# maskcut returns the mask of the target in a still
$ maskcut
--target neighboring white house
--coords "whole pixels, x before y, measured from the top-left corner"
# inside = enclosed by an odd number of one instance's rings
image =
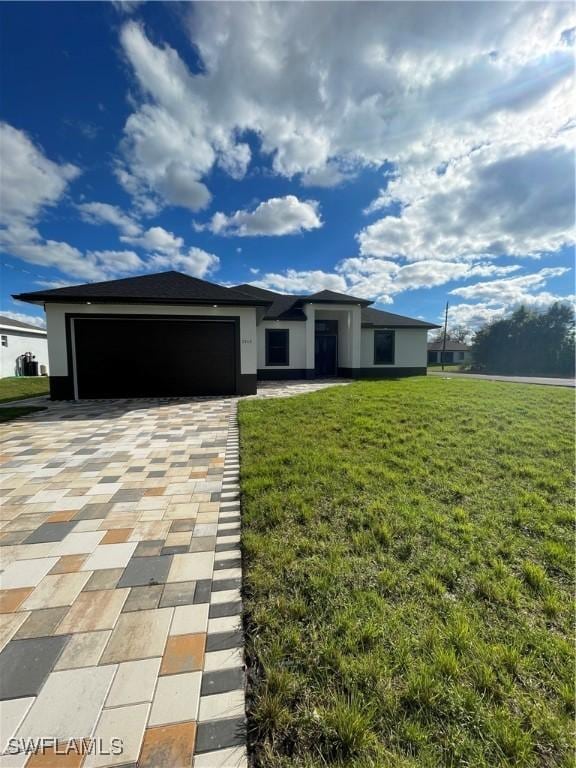
[[[28,354],[33,355],[35,360],[38,364],[38,373],[43,368],[47,374],[48,362],[47,331],[30,324],[16,320],[0,314],[0,377],[8,377],[23,374],[23,357]]]
[[[364,378],[397,377],[427,373],[427,332],[438,325],[369,308],[371,301],[326,290],[305,296],[279,294],[244,284],[231,289],[173,271],[131,278],[22,294],[15,298],[46,306],[49,348],[51,396],[55,399],[251,394],[255,392],[257,379],[302,379],[335,377]]]
[[[470,345],[464,343],[447,340],[444,348],[442,340],[428,343],[428,364],[442,364],[442,356],[445,364],[466,364],[471,362],[472,354]]]

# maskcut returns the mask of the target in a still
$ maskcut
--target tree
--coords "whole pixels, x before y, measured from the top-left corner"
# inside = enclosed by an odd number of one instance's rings
[[[555,303],[542,313],[521,305],[511,316],[493,322],[485,326],[476,333],[473,344],[472,353],[474,365],[496,373],[535,375],[574,375],[575,357],[575,318],[574,311],[569,305]]]
[[[474,334],[471,330],[462,325],[456,325],[448,329],[447,334],[447,340],[455,342],[467,343],[467,340]],[[429,339],[433,342],[442,342],[444,333],[443,330],[439,330]]]

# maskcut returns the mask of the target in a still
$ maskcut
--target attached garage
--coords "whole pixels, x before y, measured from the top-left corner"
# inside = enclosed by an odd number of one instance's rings
[[[223,320],[205,320],[185,318],[84,316],[70,318],[74,353],[73,363],[77,398],[96,398],[164,397],[202,395],[226,395],[236,393],[237,359],[237,334],[236,323]]]
[[[50,368],[50,394],[54,400],[242,395],[256,393],[257,347],[257,312],[263,312],[270,302],[230,288],[172,271],[104,282],[60,288],[19,295],[20,300],[44,305],[46,311]]]

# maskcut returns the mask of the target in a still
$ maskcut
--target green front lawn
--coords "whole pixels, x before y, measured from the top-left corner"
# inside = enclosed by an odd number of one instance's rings
[[[454,371],[456,372],[464,370],[465,366],[460,363],[456,364],[444,364],[444,371]],[[442,371],[442,367],[441,364],[428,364],[428,369],[432,371]]]
[[[47,394],[49,390],[49,382],[48,377],[8,377],[0,379],[0,403],[14,401]]]
[[[573,528],[573,392],[561,389],[459,379],[421,378],[401,381],[363,382],[288,399],[244,401],[240,406],[243,516],[244,591],[249,671],[249,732],[257,766],[416,768],[455,766],[571,766],[574,705],[572,624]]]

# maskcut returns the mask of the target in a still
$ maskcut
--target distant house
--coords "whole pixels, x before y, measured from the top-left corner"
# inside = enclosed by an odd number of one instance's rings
[[[444,364],[467,364],[471,362],[471,346],[464,343],[447,340],[444,355]],[[428,365],[442,364],[442,357],[443,341],[428,342]]]
[[[48,358],[47,335],[46,330],[30,324],[16,320],[4,315],[0,315],[0,378],[18,375],[26,375],[30,372],[25,367],[25,359],[32,360],[38,364],[38,373],[42,373],[42,366],[48,373]]]

